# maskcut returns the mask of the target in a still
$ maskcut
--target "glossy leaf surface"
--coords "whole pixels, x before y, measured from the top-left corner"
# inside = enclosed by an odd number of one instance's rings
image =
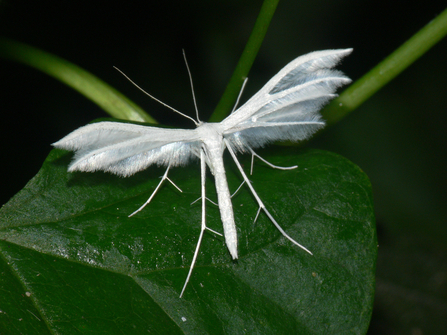
[[[200,196],[200,170],[198,164],[171,170],[170,177],[184,192],[180,193],[167,182],[148,206],[132,218],[126,217],[145,202],[157,184],[164,170],[154,167],[129,178],[122,178],[102,173],[67,173],[66,168],[73,154],[57,150],[51,152],[38,174],[0,210],[1,279],[0,284],[0,333],[13,329],[15,333],[38,334],[101,333],[116,334],[131,333],[196,334],[283,333],[307,334],[366,333],[370,319],[374,292],[374,277],[377,245],[370,184],[368,178],[357,166],[336,154],[316,150],[276,149],[260,153],[274,164],[288,166],[297,164],[300,168],[289,171],[275,170],[258,161],[250,178],[261,199],[288,234],[313,252],[313,257],[293,245],[281,235],[263,213],[253,223],[258,207],[246,186],[232,198],[238,232],[239,261],[232,261],[222,238],[209,232],[205,234],[197,264],[183,298],[178,298],[187,274],[199,233],[201,210],[200,203],[189,205]],[[218,208],[209,202],[206,215],[209,228],[222,232]],[[228,155],[226,167],[230,189],[235,190],[242,180]],[[212,175],[207,180],[207,192],[212,201],[216,199]],[[250,156],[239,156],[245,170],[249,170]]]

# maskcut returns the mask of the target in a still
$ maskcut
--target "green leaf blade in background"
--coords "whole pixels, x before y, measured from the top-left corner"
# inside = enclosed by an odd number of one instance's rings
[[[94,75],[80,67],[62,58],[29,45],[12,40],[0,37],[0,58],[3,58],[25,64],[41,71],[64,83],[82,94],[100,107],[111,116],[119,119],[136,121],[140,122],[157,123],[156,121],[136,104],[118,91]]]
[[[280,234],[263,213],[254,224],[257,204],[245,186],[232,198],[238,232],[239,261],[233,262],[221,237],[206,232],[192,277],[182,300],[178,297],[187,274],[200,229],[201,205],[189,204],[200,196],[200,172],[197,164],[171,170],[170,177],[184,192],[180,193],[167,182],[148,206],[134,217],[127,217],[147,199],[159,181],[164,169],[151,168],[130,178],[122,178],[102,173],[66,173],[72,154],[56,150],[52,151],[40,171],[23,190],[2,207],[0,214],[0,245],[2,256],[2,291],[10,294],[1,296],[0,330],[14,328],[23,333],[96,333],[101,331],[112,334],[133,333],[214,333],[297,333],[304,334],[337,333],[366,333],[371,315],[374,292],[374,278],[377,244],[369,180],[359,168],[340,156],[324,151],[298,151],[288,148],[266,156],[272,163],[286,166],[298,164],[300,168],[289,171],[274,170],[261,163],[255,163],[254,174],[250,178],[259,195],[278,222],[290,235],[313,252],[313,257],[293,245]],[[218,207],[207,204],[207,223],[213,230],[222,231]],[[230,189],[235,190],[242,181],[229,157],[225,157]],[[213,177],[207,176],[207,194],[215,201]],[[243,157],[242,162],[248,171],[249,157]]]

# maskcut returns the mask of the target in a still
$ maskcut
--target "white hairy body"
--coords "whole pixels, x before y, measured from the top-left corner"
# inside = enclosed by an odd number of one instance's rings
[[[168,166],[161,181],[146,203],[129,216],[134,215],[150,202],[165,179],[173,183],[167,176],[170,167],[186,165],[192,158],[199,158],[201,162],[202,220],[201,231],[190,269],[180,296],[182,296],[191,275],[199,250],[204,231],[207,229],[205,219],[205,170],[207,165],[214,176],[226,245],[233,259],[238,259],[236,225],[223,160],[223,151],[228,149],[242,176],[259,205],[259,211],[263,211],[283,235],[293,243],[311,254],[311,252],[290,237],[279,225],[267,209],[253,188],[236,157],[236,152],[255,154],[253,149],[278,140],[300,141],[309,137],[316,131],[325,125],[318,112],[321,107],[336,95],[334,90],[351,81],[339,71],[331,70],[342,58],[352,52],[352,49],[320,51],[301,56],[291,62],[277,74],[257,93],[242,106],[220,123],[207,123],[193,120],[197,127],[191,130],[185,129],[171,129],[115,122],[102,122],[90,124],[74,131],[53,145],[58,148],[75,151],[75,157],[68,170],[91,172],[100,170],[127,177],[154,164]]]

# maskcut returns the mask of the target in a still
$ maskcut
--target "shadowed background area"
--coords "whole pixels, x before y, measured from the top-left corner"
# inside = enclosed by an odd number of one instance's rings
[[[397,78],[376,94],[352,114],[311,141],[308,146],[337,152],[360,166],[369,176],[373,186],[379,242],[375,307],[369,334],[435,334],[447,329],[447,249],[445,151],[446,142],[447,41],[443,40]],[[144,6],[114,1],[89,2],[19,1],[0,1],[0,35],[30,44],[66,59],[91,72],[123,93],[142,107],[162,124],[191,127],[191,123],[146,97],[122,77],[112,66],[117,66],[142,87],[162,101],[187,114],[195,115],[188,78],[181,52],[184,48],[192,71],[200,116],[204,121],[209,117],[223,92],[251,31],[262,1],[187,1],[152,2]],[[345,60],[339,68],[355,81],[403,43],[444,9],[446,1],[431,1],[420,4],[403,1],[343,1],[317,0],[311,2],[282,0],[278,8],[251,72],[243,100],[248,98],[293,58],[314,50],[354,47],[354,53]],[[1,101],[2,105],[1,139],[2,161],[1,204],[5,203],[35,175],[51,149],[50,145],[71,131],[97,118],[106,116],[102,110],[82,96],[54,79],[26,66],[0,60]]]

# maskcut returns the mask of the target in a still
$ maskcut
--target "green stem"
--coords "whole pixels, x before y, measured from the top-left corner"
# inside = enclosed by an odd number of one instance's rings
[[[210,118],[209,122],[218,122],[224,119],[230,112],[234,104],[241,89],[243,82],[247,76],[261,45],[271,20],[273,16],[279,0],[265,0],[262,6],[252,32],[231,78],[222,97]]]
[[[383,61],[361,78],[343,92],[338,98],[333,100],[322,112],[323,116],[327,121],[328,125],[334,124],[349,114],[376,92],[403,71],[433,46],[447,34],[447,9],[424,27]]]
[[[14,61],[20,62],[35,68],[65,83],[79,92],[95,103],[113,117],[126,120],[154,123],[158,123],[145,112],[141,108],[112,87],[90,73],[75,65],[57,56],[22,43],[2,38],[0,38],[0,57]]]

